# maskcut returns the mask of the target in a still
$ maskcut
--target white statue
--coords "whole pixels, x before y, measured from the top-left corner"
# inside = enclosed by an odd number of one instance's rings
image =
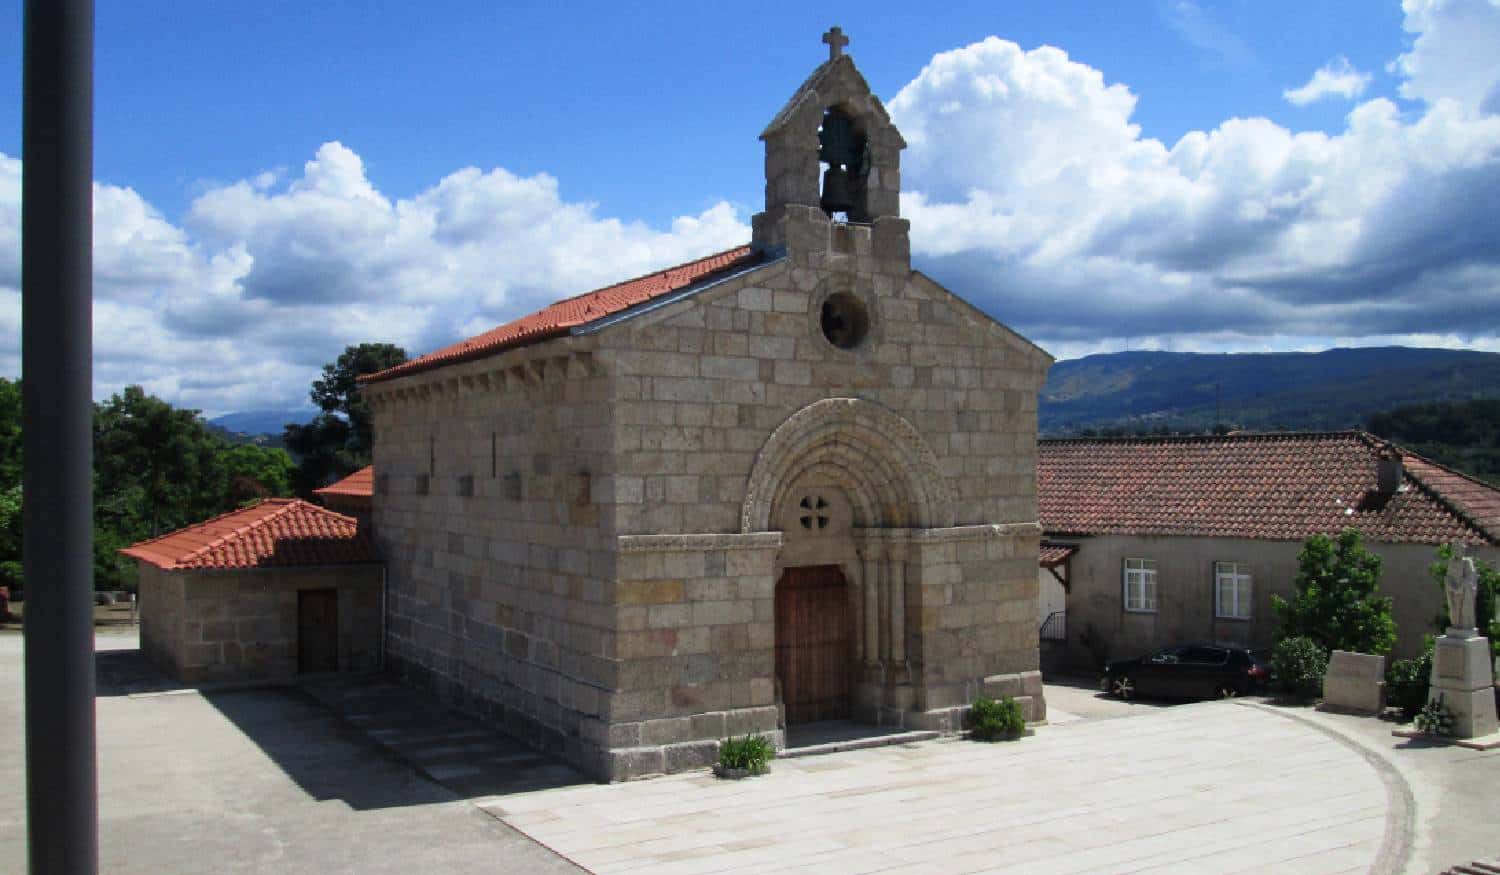
[[[1452,546],[1452,555],[1448,562],[1444,582],[1450,618],[1450,627],[1464,630],[1476,628],[1476,599],[1478,584],[1478,573],[1473,559],[1464,555],[1464,545],[1455,542]]]

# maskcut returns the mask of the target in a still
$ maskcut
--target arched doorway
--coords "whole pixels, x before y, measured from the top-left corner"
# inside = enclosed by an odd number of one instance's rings
[[[888,409],[864,399],[841,398],[818,401],[794,414],[774,431],[756,458],[742,511],[743,531],[780,531],[784,538],[775,562],[776,680],[786,726],[814,720],[845,719],[880,722],[884,711],[908,707],[914,667],[907,654],[914,632],[906,620],[913,589],[908,589],[909,540],[914,530],[952,524],[952,503],[934,457],[913,426]]]

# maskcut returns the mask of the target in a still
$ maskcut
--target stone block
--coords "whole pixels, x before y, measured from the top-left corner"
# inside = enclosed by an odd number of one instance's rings
[[[714,763],[718,756],[718,739],[690,741],[667,746],[664,752],[667,772],[678,772],[707,767]]]
[[[687,741],[694,738],[691,717],[676,717],[646,721],[641,724],[640,734],[642,745],[666,745]]]
[[[666,773],[666,763],[663,749],[659,747],[638,747],[636,748],[614,749],[607,751],[604,757],[604,778],[611,782],[621,781]]]
[[[1007,695],[1014,698],[1023,695],[1021,677],[1015,673],[1005,675],[996,675],[984,678],[982,687],[984,695],[989,698],[998,700]]]
[[[725,713],[720,710],[707,713],[690,716],[692,728],[692,737],[696,739],[720,739],[726,736],[726,724]]]
[[[773,707],[738,708],[725,713],[725,731],[727,735],[738,736],[750,733],[759,733],[763,734],[773,731],[777,728],[777,709]]]
[[[1322,704],[1326,708],[1373,715],[1378,715],[1384,711],[1386,694],[1384,677],[1385,661],[1384,656],[1335,650],[1331,655],[1323,682]]]

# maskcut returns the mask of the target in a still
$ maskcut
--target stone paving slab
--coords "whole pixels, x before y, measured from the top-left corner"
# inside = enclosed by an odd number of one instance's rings
[[[1312,872],[1370,871],[1380,857],[1401,855],[1387,840],[1389,799],[1378,765],[1335,737],[1267,710],[1213,702],[1143,713],[1126,720],[1080,721],[1041,728],[1031,739],[990,745],[952,739],[775,762],[770,775],[746,781],[719,781],[702,772],[618,785],[587,785],[480,800],[486,810],[591,871],[671,873],[750,872],[987,872],[1069,873],[1285,871]]]

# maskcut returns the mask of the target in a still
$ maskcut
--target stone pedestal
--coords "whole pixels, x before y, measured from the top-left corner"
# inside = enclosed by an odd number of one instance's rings
[[[1449,628],[1446,634],[1435,641],[1429,702],[1441,697],[1443,705],[1454,715],[1454,735],[1459,738],[1472,738],[1491,735],[1499,731],[1494,693],[1490,641],[1472,629]]]
[[[1322,708],[1377,716],[1383,712],[1386,704],[1385,661],[1384,656],[1335,650],[1331,656],[1323,683]]]

